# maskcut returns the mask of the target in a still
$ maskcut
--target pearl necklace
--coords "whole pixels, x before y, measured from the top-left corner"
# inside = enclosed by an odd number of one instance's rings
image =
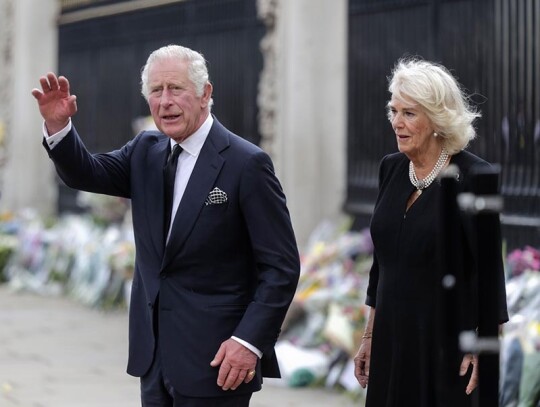
[[[443,148],[437,161],[434,167],[430,173],[423,179],[418,179],[416,175],[412,161],[410,161],[409,166],[409,177],[411,182],[413,186],[417,188],[417,193],[419,196],[422,192],[422,190],[430,186],[444,166],[449,156],[449,155],[445,148]]]

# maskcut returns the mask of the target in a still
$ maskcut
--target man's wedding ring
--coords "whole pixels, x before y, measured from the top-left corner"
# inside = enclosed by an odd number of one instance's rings
[[[248,376],[252,376],[255,375],[255,370],[252,370],[248,372]]]

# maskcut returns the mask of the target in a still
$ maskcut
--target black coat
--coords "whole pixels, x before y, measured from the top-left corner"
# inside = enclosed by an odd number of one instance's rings
[[[409,160],[403,153],[396,153],[385,157],[381,162],[379,181],[379,193],[371,224],[371,232],[374,244],[374,261],[370,274],[366,304],[376,309],[372,338],[371,361],[366,406],[381,407],[399,406],[430,407],[441,405],[440,394],[437,390],[438,361],[440,353],[438,331],[441,325],[446,323],[437,312],[440,281],[442,273],[441,255],[445,249],[441,228],[441,185],[437,180],[423,192],[407,211],[407,201],[416,189],[409,180]],[[461,271],[462,309],[454,309],[461,317],[459,321],[459,330],[472,329],[476,326],[477,263],[470,219],[464,216],[459,219],[458,233],[450,254],[460,257]],[[468,191],[471,169],[476,166],[488,166],[486,162],[465,150],[451,157],[451,164],[456,164],[460,170],[458,188],[460,192]],[[508,320],[505,295],[501,248],[492,255],[499,260],[499,267],[493,273],[501,304],[499,315],[501,322]],[[472,398],[465,396],[466,377],[460,385],[458,393],[449,405],[466,407]],[[458,376],[460,357],[454,359],[455,365],[448,374]]]

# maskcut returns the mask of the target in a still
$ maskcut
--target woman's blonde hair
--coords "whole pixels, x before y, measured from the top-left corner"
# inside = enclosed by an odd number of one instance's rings
[[[408,103],[412,102],[417,104],[424,110],[438,135],[442,137],[444,146],[450,154],[455,154],[464,149],[477,135],[473,125],[474,120],[482,115],[474,107],[469,104],[469,98],[452,74],[442,65],[416,58],[402,58],[396,63],[389,81],[389,90],[392,96]]]

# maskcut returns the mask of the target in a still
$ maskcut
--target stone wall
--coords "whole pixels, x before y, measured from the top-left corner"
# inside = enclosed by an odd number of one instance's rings
[[[3,141],[0,146],[0,157],[4,157],[0,162],[0,186],[2,194],[0,201],[0,212],[14,212],[30,206],[43,214],[50,214],[56,206],[56,186],[54,182],[53,170],[41,145],[40,135],[42,123],[36,104],[31,94],[31,88],[39,86],[39,77],[49,71],[55,71],[57,64],[57,20],[59,3],[55,0],[0,0],[0,45],[1,51],[0,60],[0,122],[3,129]]]
[[[311,232],[322,219],[333,219],[340,215],[345,197],[346,164],[347,94],[347,12],[348,2],[344,0],[258,0],[259,13],[267,28],[267,33],[260,46],[265,60],[259,88],[260,130],[262,137],[262,147],[272,155],[278,175],[283,184],[298,240],[301,245],[306,242]]]

